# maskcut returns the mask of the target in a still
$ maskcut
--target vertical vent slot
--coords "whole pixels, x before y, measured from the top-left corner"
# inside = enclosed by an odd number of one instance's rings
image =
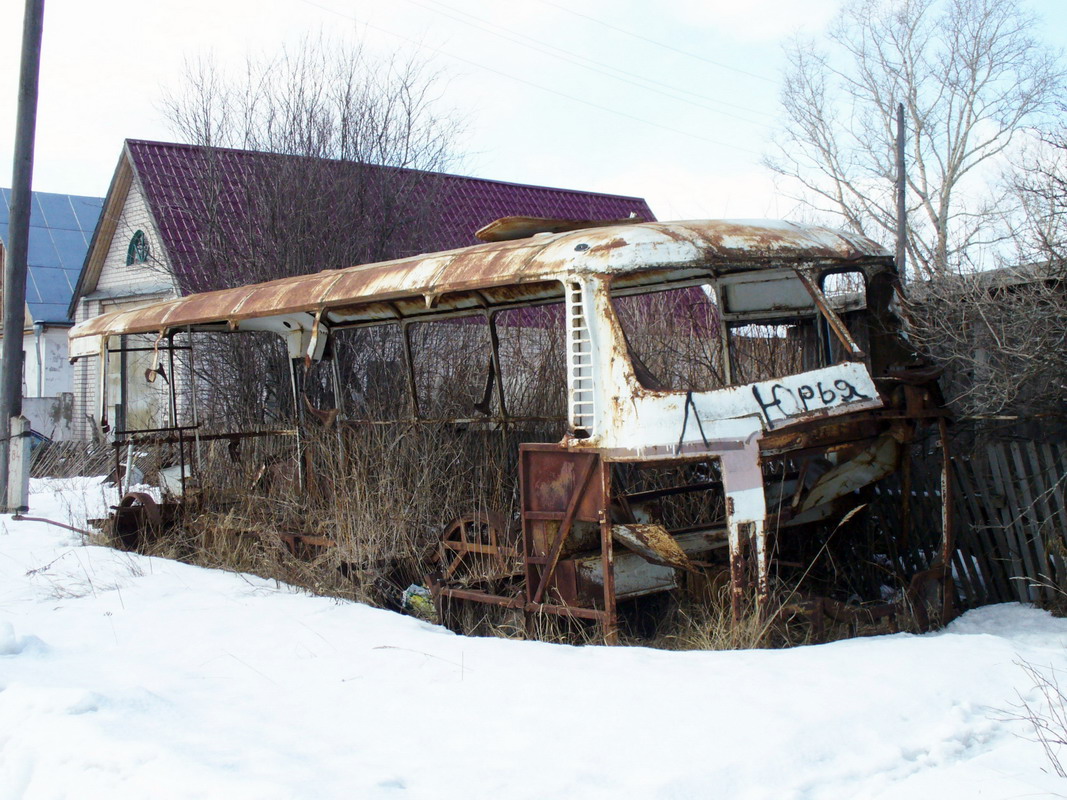
[[[568,372],[568,394],[570,422],[575,434],[587,436],[591,434],[594,420],[594,404],[592,350],[589,328],[584,309],[581,284],[577,283],[567,283],[567,322]]]

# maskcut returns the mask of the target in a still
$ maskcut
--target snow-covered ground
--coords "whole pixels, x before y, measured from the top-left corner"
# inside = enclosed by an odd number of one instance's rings
[[[414,619],[354,604],[313,597],[271,581],[92,547],[57,527],[5,518],[0,533],[0,798],[490,798],[506,800],[525,798],[1025,798],[1067,795],[1067,783],[1050,771],[1040,746],[1021,737],[1027,726],[1002,720],[1019,696],[1038,698],[1018,662],[1067,669],[1067,621],[1024,606],[1006,605],[971,611],[941,633],[876,637],[784,651],[665,652],[636,648],[574,647],[458,636]],[[104,498],[93,482],[35,482],[31,514],[76,523],[102,512]]]

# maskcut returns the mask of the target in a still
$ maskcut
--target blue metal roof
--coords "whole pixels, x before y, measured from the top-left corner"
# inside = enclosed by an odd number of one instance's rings
[[[76,284],[103,205],[103,198],[34,192],[31,211],[26,299],[32,321],[59,324],[70,323],[67,313]],[[0,237],[6,249],[9,241],[8,230],[11,189],[0,188],[3,201],[0,205]]]

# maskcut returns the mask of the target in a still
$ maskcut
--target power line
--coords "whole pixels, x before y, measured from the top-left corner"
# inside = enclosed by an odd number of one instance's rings
[[[608,113],[691,138],[753,155],[761,155],[758,152],[726,142],[716,140],[666,125],[632,114],[614,109],[537,83],[511,74],[470,59],[447,52],[430,46],[366,21],[361,22],[352,16],[320,4],[311,0],[299,0],[304,4],[355,22],[439,55],[459,61],[548,93],[556,95]]]
[[[589,20],[602,26],[631,37],[670,51],[737,73],[771,83],[778,83],[775,79],[746,70],[696,54],[627,30],[589,15],[582,13],[548,0],[537,0],[541,3],[573,15]]]
[[[658,86],[671,92],[685,94],[723,106],[734,108],[754,114],[770,117],[775,115],[754,108],[722,100],[638,74],[559,47],[488,21],[478,16],[436,0],[406,0],[411,4],[511,42],[607,76],[691,105],[752,124],[770,127],[767,123],[760,122],[672,94],[668,94],[654,87]],[[430,5],[448,9],[443,11]],[[463,16],[456,16],[449,11]]]

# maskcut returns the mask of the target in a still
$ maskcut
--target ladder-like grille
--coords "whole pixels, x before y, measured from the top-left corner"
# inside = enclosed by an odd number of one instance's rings
[[[569,368],[569,414],[572,427],[576,434],[591,435],[594,419],[594,407],[592,345],[582,299],[582,288],[580,283],[568,283],[567,300],[567,311],[568,327],[567,331]]]

